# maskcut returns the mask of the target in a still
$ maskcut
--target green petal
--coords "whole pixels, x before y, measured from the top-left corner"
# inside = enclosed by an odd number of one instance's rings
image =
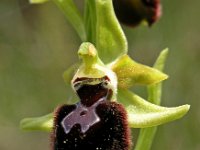
[[[20,123],[20,128],[23,130],[35,131],[36,130],[41,131],[45,131],[50,132],[52,130],[53,126],[53,113],[40,117],[28,118],[23,119]]]
[[[29,0],[30,3],[34,4],[38,4],[43,3],[48,1],[50,0]]]
[[[127,41],[125,36],[117,19],[114,12],[113,7],[112,0],[96,0],[96,13],[97,17],[96,32],[96,46],[98,50],[100,58],[102,59],[105,64],[114,60],[121,55],[127,53]]]
[[[151,103],[145,100],[131,92],[127,90],[119,90],[118,97],[118,101],[122,103],[125,107],[127,111],[128,115],[128,119],[129,123],[130,126],[136,128],[143,128],[155,126],[169,122],[180,118],[185,115],[188,111],[190,107],[189,105],[183,105],[178,107],[174,107],[170,108],[158,106]]]
[[[119,88],[128,88],[136,84],[144,85],[148,85],[157,83],[168,78],[168,76],[160,71],[156,69],[140,64],[131,59],[128,55],[122,55],[118,60],[111,64],[111,66],[110,66],[112,69],[116,74],[118,78],[118,84]]]

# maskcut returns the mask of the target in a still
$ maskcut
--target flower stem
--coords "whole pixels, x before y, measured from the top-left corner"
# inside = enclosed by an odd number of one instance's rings
[[[53,0],[53,1],[64,14],[65,16],[71,24],[76,31],[79,36],[80,37],[82,41],[86,41],[86,35],[84,23],[83,18],[80,13],[73,1],[74,0]]]
[[[87,36],[87,41],[90,42],[95,45],[96,43],[96,4],[94,0],[85,0],[85,7],[84,18],[85,28]]]

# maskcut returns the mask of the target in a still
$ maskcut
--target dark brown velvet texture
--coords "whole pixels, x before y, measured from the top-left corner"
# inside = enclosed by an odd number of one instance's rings
[[[75,109],[75,105],[64,105],[58,108],[55,112],[54,129],[52,135],[52,150],[129,150],[131,143],[130,134],[130,130],[128,127],[127,119],[127,115],[125,110],[122,105],[115,102],[110,102],[106,101],[98,105],[96,109],[96,113],[100,118],[100,122],[94,124],[86,133],[81,133],[80,126],[79,124],[74,125],[71,130],[68,134],[65,133],[61,124],[61,122],[65,116]]]

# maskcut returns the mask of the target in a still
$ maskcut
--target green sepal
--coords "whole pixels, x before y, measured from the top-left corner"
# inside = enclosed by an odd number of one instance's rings
[[[50,0],[30,0],[28,1],[32,4],[39,4],[44,3]]]
[[[126,110],[127,110],[128,116],[128,120],[130,127],[137,128],[143,128],[155,126],[163,124],[180,118],[184,116],[188,111],[190,107],[189,105],[184,105],[177,107],[168,108],[166,107],[162,107],[151,103],[147,101],[133,93],[127,90],[122,90],[121,88],[118,92],[118,101],[124,105]]]
[[[102,59],[104,63],[108,63],[114,60],[121,55],[127,53],[128,46],[127,45],[127,41],[123,31],[115,15],[113,8],[112,0],[96,0],[96,20],[97,18],[96,27],[96,47],[97,47],[100,58]]]
[[[51,113],[49,114],[44,116],[31,118],[27,118],[23,119],[20,123],[20,127],[22,130],[33,131],[44,131],[48,132],[52,131],[53,127],[53,113]]]
[[[113,63],[110,65],[111,69],[115,72],[118,78],[118,87],[121,88],[126,89],[131,87],[132,86],[137,84],[142,85],[148,85],[157,83],[164,80],[168,78],[168,76],[160,71],[158,70],[136,62],[133,60],[127,55],[123,55]]]

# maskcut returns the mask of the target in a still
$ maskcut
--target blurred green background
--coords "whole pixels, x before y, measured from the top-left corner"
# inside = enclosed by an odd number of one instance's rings
[[[58,105],[64,103],[69,102],[71,95],[70,90],[66,88],[62,76],[63,73],[69,66],[78,61],[77,50],[81,42],[72,28],[61,13],[54,4],[50,2],[40,5],[29,5],[28,0],[1,0],[0,3],[0,150],[49,150],[50,144],[49,134],[41,132],[24,132],[19,129],[19,121],[23,118],[33,116],[39,116],[44,115],[50,112]],[[164,88],[162,102],[162,106],[176,106],[188,103],[191,105],[191,111],[183,118],[175,122],[159,126],[158,132],[155,138],[153,145],[152,150],[200,150],[200,132],[199,128],[200,124],[200,112],[199,108],[200,102],[199,81],[200,73],[200,29],[200,8],[200,1],[177,0],[175,1],[162,1],[163,7],[163,15],[160,21],[150,28],[143,26],[133,29],[123,27],[127,36],[129,43],[129,54],[137,61],[148,65],[152,65],[161,50],[167,47],[170,47],[170,54],[166,65],[165,72],[170,75],[170,78],[164,82]],[[143,87],[132,89],[146,97]],[[136,141],[136,134],[133,133],[133,140]]]

